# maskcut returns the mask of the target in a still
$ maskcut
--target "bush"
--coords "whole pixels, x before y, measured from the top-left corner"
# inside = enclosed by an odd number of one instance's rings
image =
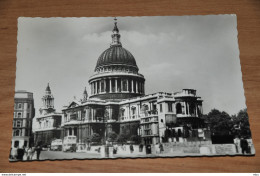
[[[108,141],[111,142],[115,142],[117,139],[118,135],[114,132],[109,132],[107,138]]]
[[[137,144],[141,143],[141,137],[137,135],[132,135],[130,138],[130,140],[135,142]]]
[[[92,135],[85,138],[85,142],[99,142],[97,143],[101,142],[101,138],[99,134],[97,133],[93,133]]]
[[[126,143],[128,139],[128,136],[124,134],[119,134],[117,138],[117,142],[124,143]]]

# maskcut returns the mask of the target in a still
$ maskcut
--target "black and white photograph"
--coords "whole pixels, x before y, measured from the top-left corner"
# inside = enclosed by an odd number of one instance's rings
[[[113,17],[52,18],[28,17],[18,17],[16,77],[14,103],[13,128],[10,150],[9,161],[84,159],[149,158],[178,157],[221,156],[248,156],[255,155],[255,149],[251,134],[243,85],[239,54],[237,23],[237,15],[178,16]]]

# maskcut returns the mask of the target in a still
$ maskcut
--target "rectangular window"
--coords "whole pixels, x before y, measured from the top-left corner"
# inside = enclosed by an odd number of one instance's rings
[[[30,116],[30,114],[28,112],[26,118],[29,118]]]
[[[16,121],[16,127],[22,127],[22,122],[19,120],[20,121]]]
[[[168,104],[168,112],[172,112],[172,103],[170,101]]]
[[[22,104],[20,102],[18,105],[18,109],[22,109]]]
[[[162,108],[162,104],[160,104],[160,112],[163,112]]]
[[[22,113],[18,113],[18,118],[22,118]]]

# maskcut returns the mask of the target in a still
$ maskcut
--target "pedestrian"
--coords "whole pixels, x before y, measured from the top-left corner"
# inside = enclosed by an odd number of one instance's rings
[[[139,152],[143,152],[143,145],[142,142],[139,146]]]
[[[23,160],[24,152],[24,147],[20,148],[18,148],[17,153],[17,160],[23,161],[21,160]]]
[[[160,154],[164,151],[162,143],[159,144]]]
[[[155,147],[155,152],[156,154],[160,153],[159,144],[157,142],[154,147]]]
[[[16,146],[13,148],[12,149],[11,155],[12,159],[17,160],[18,152],[18,150]]]
[[[23,160],[28,160],[28,152],[29,148],[24,146],[24,153]]]
[[[31,154],[32,152],[31,156],[31,160],[32,160],[36,159],[35,152],[36,150],[34,149],[36,149],[34,145],[31,149]]]
[[[36,150],[37,158],[37,160],[40,160],[40,154],[42,150],[41,146],[39,145],[38,145],[35,150]]]
[[[242,149],[242,154],[246,154],[248,149],[248,144],[247,140],[242,137],[240,143],[240,145]]]
[[[29,147],[27,153],[27,160],[32,160],[34,152],[33,153],[32,147]]]
[[[122,147],[122,148],[125,152],[126,150],[126,146],[123,142]]]
[[[134,152],[134,148],[132,144],[130,144],[130,152],[133,153]]]
[[[239,153],[240,153],[239,150],[240,144],[240,140],[237,136],[234,140],[234,143],[236,147],[236,152]]]

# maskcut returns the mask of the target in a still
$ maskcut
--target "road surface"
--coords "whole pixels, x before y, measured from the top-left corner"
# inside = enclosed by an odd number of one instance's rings
[[[82,152],[78,153],[74,152],[70,152],[54,151],[42,151],[40,155],[40,160],[44,160],[49,159],[47,160],[64,159],[79,159],[96,158],[100,158],[100,154],[98,153],[88,153]]]

